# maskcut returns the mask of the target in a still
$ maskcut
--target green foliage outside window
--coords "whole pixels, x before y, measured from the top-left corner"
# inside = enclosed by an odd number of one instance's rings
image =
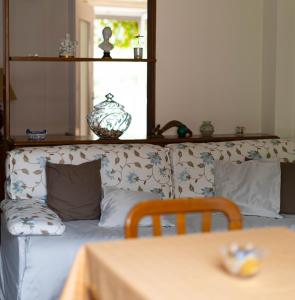
[[[94,43],[99,44],[103,42],[102,33],[102,29],[107,26],[111,28],[113,33],[111,41],[116,48],[131,48],[135,40],[135,36],[139,34],[139,27],[137,21],[129,20],[124,20],[102,19],[97,19],[95,23],[95,29],[96,33],[95,36],[98,37],[96,42]]]

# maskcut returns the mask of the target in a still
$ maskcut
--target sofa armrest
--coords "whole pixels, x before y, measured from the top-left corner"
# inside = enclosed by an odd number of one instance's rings
[[[30,235],[62,235],[65,229],[65,226],[57,214],[47,207],[47,205],[42,203],[37,199],[32,199],[18,200],[6,199],[1,202],[2,215],[3,215],[6,222],[7,228],[9,232],[13,235],[21,236]]]

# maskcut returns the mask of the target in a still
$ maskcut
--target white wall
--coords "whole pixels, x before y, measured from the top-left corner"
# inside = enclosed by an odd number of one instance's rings
[[[199,126],[203,120],[212,120],[217,133],[231,133],[237,125],[245,126],[247,132],[259,132],[261,128],[261,114],[260,110],[261,92],[262,44],[262,22],[263,4],[261,0],[159,0],[157,10],[158,14],[157,23],[157,91],[156,120],[163,125],[169,120],[176,119],[185,122],[194,132],[198,132]]]

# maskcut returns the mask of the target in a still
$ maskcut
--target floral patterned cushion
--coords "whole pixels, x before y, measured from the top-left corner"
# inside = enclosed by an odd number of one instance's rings
[[[171,150],[170,154],[172,163],[174,192],[176,198],[183,197],[209,197],[214,195],[214,187],[213,160],[227,160],[239,163],[247,159],[278,159],[281,161],[295,161],[295,141],[273,139],[275,140],[248,140],[228,142],[196,143],[171,144],[167,146]]]
[[[57,215],[50,209],[44,204],[40,203],[40,201],[35,199],[28,199],[20,201],[8,199],[1,202],[1,209],[3,210],[4,216],[7,226],[8,231],[13,235],[62,235],[65,229],[65,226]]]
[[[10,151],[6,160],[7,188],[8,195],[12,199],[21,199],[40,198],[44,203],[47,195],[45,165],[47,160],[53,163],[70,164],[78,164],[97,159],[102,158],[102,166],[101,171],[102,185],[113,186],[129,190],[138,191],[153,192],[161,194],[164,198],[168,198],[172,197],[171,171],[169,156],[169,150],[159,146],[146,144],[119,145],[108,144],[104,145],[98,144],[92,145],[69,145],[48,147],[22,148]]]

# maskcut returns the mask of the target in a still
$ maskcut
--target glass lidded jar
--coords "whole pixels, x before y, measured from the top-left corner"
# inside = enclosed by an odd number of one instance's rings
[[[87,121],[90,128],[99,138],[104,139],[116,139],[120,137],[128,128],[131,122],[131,115],[125,111],[124,106],[120,104],[113,100],[113,95],[110,93],[106,95],[106,100],[94,106],[94,110],[87,115]]]

